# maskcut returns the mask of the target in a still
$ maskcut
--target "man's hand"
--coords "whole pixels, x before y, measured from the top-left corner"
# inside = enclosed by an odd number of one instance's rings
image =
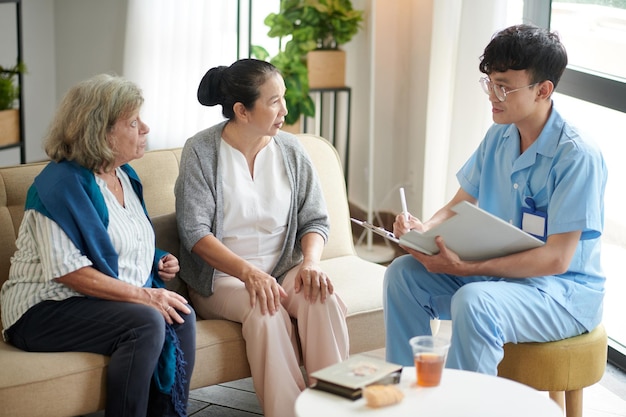
[[[405,214],[401,213],[396,216],[393,226],[393,230],[394,236],[398,238],[411,230],[416,230],[422,232],[424,228],[423,223],[419,219],[415,217],[408,213],[409,220],[407,220]]]
[[[439,236],[436,236],[435,242],[439,249],[438,253],[431,256],[404,246],[402,246],[405,250],[420,262],[425,267],[428,272],[435,273],[442,273],[463,276],[468,275],[464,268],[465,263],[460,259],[458,255],[447,247],[443,239]]]

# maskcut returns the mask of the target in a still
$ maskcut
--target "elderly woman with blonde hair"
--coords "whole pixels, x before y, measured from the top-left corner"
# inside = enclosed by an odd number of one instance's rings
[[[143,157],[149,128],[138,115],[143,101],[141,90],[134,84],[117,76],[99,75],[82,82],[70,89],[58,108],[45,143],[45,150],[52,160],[35,179],[29,190],[8,279],[2,287],[2,318],[5,340],[22,350],[42,352],[81,351],[111,356],[107,371],[106,416],[185,416],[191,375],[195,359],[195,313],[183,297],[164,288],[164,281],[172,279],[179,270],[178,258],[155,248],[155,234],[145,208],[140,179],[127,162]]]

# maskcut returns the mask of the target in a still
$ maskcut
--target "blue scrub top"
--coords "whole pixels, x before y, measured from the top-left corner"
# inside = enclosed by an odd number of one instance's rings
[[[607,176],[607,169],[599,147],[566,122],[553,106],[550,117],[536,141],[521,156],[519,131],[515,125],[492,125],[477,149],[457,174],[457,179],[464,190],[478,200],[478,205],[487,211],[521,228],[523,207],[529,208],[526,198],[531,197],[537,210],[547,213],[547,235],[582,230],[581,238],[567,273],[555,276],[530,278],[521,281],[540,289],[552,297],[589,330],[601,322],[605,279],[600,260],[600,238],[604,222],[604,193]]]

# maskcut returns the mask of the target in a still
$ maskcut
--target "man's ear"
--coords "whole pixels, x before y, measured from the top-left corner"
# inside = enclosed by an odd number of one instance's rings
[[[540,98],[545,99],[550,98],[552,94],[554,91],[554,84],[549,80],[545,80],[539,84],[538,95]]]
[[[240,102],[236,102],[233,106],[233,111],[239,120],[246,121],[248,116],[248,112],[245,106]]]

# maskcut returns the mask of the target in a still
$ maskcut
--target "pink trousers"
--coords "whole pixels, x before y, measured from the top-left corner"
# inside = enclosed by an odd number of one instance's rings
[[[302,292],[295,294],[294,283],[299,266],[289,271],[282,284],[288,295],[279,311],[272,315],[268,314],[262,315],[258,303],[253,310],[250,305],[250,298],[243,282],[233,277],[218,278],[214,283],[214,294],[208,297],[204,297],[190,290],[190,298],[198,316],[206,319],[221,318],[242,323],[242,330],[255,390],[266,417],[293,417],[296,398],[306,386],[300,366],[300,355],[297,342],[299,336],[302,352],[302,361],[307,374],[346,359],[349,353],[349,341],[347,327],[345,320],[347,309],[343,301],[335,294],[328,296],[323,304],[318,299],[314,304],[306,301]],[[297,319],[297,329],[292,322],[291,317]]]

